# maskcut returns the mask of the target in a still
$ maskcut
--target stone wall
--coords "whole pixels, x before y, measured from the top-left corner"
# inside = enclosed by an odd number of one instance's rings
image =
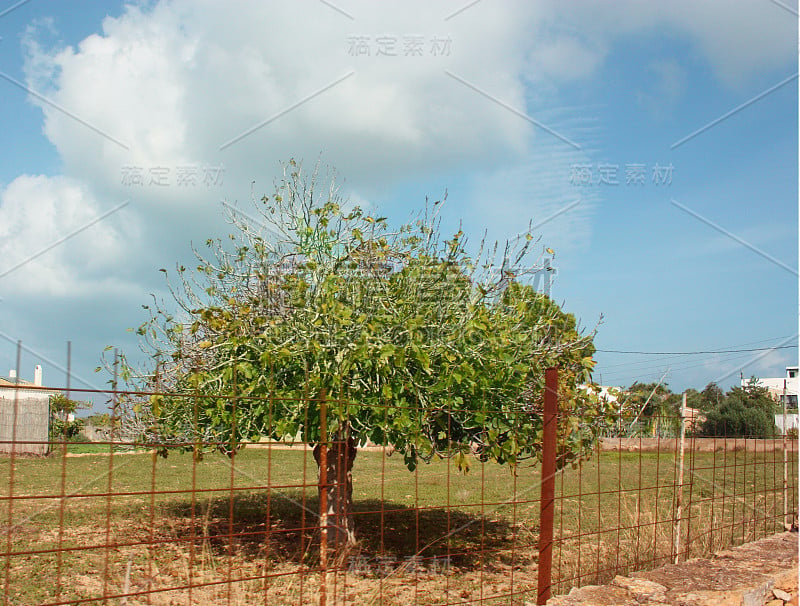
[[[0,398],[0,453],[11,453],[13,447],[15,454],[27,454],[44,455],[48,453],[49,409],[49,400],[45,398],[31,398],[19,397],[16,404],[16,431],[14,427],[15,407],[14,398]]]
[[[695,438],[687,437],[685,443],[687,451],[691,449],[695,452],[723,452],[746,451],[752,453],[783,451],[783,439],[706,438]],[[678,439],[674,438],[601,438],[601,450],[606,451],[643,452],[659,452],[663,453],[678,452]],[[787,452],[798,452],[798,440],[786,440]]]

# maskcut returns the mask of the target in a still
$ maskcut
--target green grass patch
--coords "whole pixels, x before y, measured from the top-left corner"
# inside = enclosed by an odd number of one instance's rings
[[[317,470],[311,453],[303,449],[247,448],[232,458],[209,454],[199,463],[188,453],[174,452],[166,459],[147,453],[109,453],[107,445],[102,453],[14,459],[13,477],[10,458],[0,459],[0,517],[5,589],[13,603],[41,603],[151,591],[150,604],[185,603],[189,590],[172,588],[193,585],[193,603],[305,603],[318,591]],[[354,465],[354,512],[359,545],[348,563],[329,575],[330,591],[359,603],[430,603],[498,596],[498,603],[509,603],[508,593],[519,593],[519,602],[534,600],[539,522],[539,470],[533,466],[506,467],[475,462],[468,474],[459,473],[448,460],[436,460],[412,473],[405,468],[401,456],[360,451]],[[603,453],[556,478],[556,544],[554,577],[560,593],[577,584],[602,582],[620,573],[670,562],[674,543],[677,465],[673,453]],[[780,531],[782,523],[782,453],[740,453],[687,455],[680,546],[685,558]],[[797,457],[790,462],[790,509],[795,509]],[[131,603],[145,602],[145,597],[131,598]]]

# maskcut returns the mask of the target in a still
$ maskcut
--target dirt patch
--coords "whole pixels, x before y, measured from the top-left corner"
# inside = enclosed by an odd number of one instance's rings
[[[721,552],[709,559],[701,558],[623,577],[617,576],[609,586],[591,586],[575,589],[567,596],[558,596],[548,601],[549,606],[662,606],[668,604],[679,606],[781,606],[785,604],[798,605],[798,536],[796,532],[787,532]]]

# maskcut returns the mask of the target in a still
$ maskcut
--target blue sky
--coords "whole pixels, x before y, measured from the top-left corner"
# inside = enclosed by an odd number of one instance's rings
[[[337,170],[343,194],[399,222],[447,190],[444,226],[456,232],[460,222],[474,243],[485,232],[499,240],[516,235],[532,221],[544,247],[554,248],[557,277],[551,293],[590,330],[598,325],[597,380],[616,385],[664,379],[676,391],[717,381],[727,388],[744,375],[777,376],[797,360],[798,304],[797,3],[770,0],[593,3],[463,2],[243,2],[43,2],[0,2],[0,155],[0,373],[14,367],[17,339],[25,346],[20,374],[29,378],[36,363],[44,366],[46,383],[63,385],[67,341],[73,341],[73,386],[103,386],[107,378],[93,371],[106,344],[136,351],[136,340],[127,330],[146,319],[141,305],[165,293],[161,268],[189,258],[191,243],[224,233],[221,200],[247,205],[252,193],[270,193],[280,162],[295,156],[311,166],[319,159]],[[679,356],[611,353],[615,351],[686,352],[774,348],[782,349]]]

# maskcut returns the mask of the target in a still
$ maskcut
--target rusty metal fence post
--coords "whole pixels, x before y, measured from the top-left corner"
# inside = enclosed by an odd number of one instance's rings
[[[546,604],[547,600],[551,597],[553,536],[554,516],[556,459],[558,392],[558,373],[557,368],[547,368],[545,375],[545,384],[543,430],[543,455],[541,477],[540,524],[539,546],[537,600],[538,605]]]

